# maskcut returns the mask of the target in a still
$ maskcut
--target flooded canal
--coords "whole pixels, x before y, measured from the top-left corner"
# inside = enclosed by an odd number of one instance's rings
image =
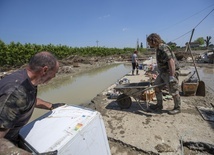
[[[131,67],[130,65],[120,64],[112,64],[114,65],[109,65],[101,68],[95,69],[85,73],[79,74],[75,76],[68,76],[64,77],[58,81],[53,83],[55,84],[49,84],[38,89],[38,97],[45,100],[49,101],[53,103],[63,103],[75,105],[81,105],[79,104],[89,103],[97,94],[101,92],[108,87],[113,84],[118,80],[122,78],[123,76],[131,71]],[[47,112],[46,110],[35,109],[31,121],[38,117]]]
[[[38,97],[53,103],[64,103],[74,105],[80,105],[85,103],[89,103],[95,96],[123,77],[127,73],[131,72],[131,65],[118,64],[111,65],[96,69],[74,76],[67,76],[60,79],[52,79],[57,81],[53,84],[49,84],[39,89],[38,93]],[[199,74],[200,80],[204,81],[207,88],[211,90],[214,94],[214,67],[197,67],[198,72]],[[35,109],[32,117],[30,121],[31,121],[47,112],[46,110]],[[188,68],[193,72],[196,69],[193,67]]]

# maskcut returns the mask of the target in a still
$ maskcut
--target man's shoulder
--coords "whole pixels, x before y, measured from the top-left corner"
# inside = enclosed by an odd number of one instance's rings
[[[19,80],[27,78],[27,74],[26,70],[18,70],[12,73],[7,75],[0,80],[0,83],[9,82],[16,82],[17,80],[21,81]]]
[[[160,50],[162,51],[166,51],[170,50],[170,47],[168,45],[164,44],[160,44],[159,47]]]
[[[16,92],[16,91],[20,93],[21,95],[24,92],[26,92],[26,89],[24,84],[23,81],[26,81],[26,74],[25,70],[20,70],[18,71],[11,73],[13,74],[8,75],[2,79],[0,81],[0,94],[3,93],[10,94]]]
[[[133,56],[136,57],[137,57],[137,54],[134,53]]]

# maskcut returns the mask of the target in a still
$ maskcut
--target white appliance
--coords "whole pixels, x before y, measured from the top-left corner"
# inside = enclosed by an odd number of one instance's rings
[[[110,150],[105,128],[101,114],[99,112],[78,106],[67,106],[67,105],[55,109],[47,113],[23,127],[20,132],[20,135],[27,147],[35,153],[38,154],[57,150],[57,154],[62,155],[111,155]]]

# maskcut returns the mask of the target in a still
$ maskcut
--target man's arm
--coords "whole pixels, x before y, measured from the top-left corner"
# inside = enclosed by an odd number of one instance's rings
[[[174,77],[175,73],[175,63],[173,59],[171,57],[168,62],[169,69],[170,73],[171,74],[169,75]]]
[[[138,63],[137,56],[136,54],[134,58],[135,60],[136,65]]]
[[[49,110],[52,110],[61,106],[67,105],[64,103],[55,103],[53,104],[49,102],[43,100],[39,98],[37,98],[36,106],[35,107],[37,108]]]
[[[43,100],[39,98],[37,98],[36,106],[34,107],[38,108],[43,109],[51,110],[52,106],[53,105],[49,102]]]

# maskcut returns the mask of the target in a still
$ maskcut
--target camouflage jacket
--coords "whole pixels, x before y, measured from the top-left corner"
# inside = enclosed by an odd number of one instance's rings
[[[164,44],[160,44],[159,48],[156,51],[156,57],[158,70],[162,73],[169,72],[169,70],[168,61],[172,58],[174,60],[175,64],[175,69],[178,70],[179,70],[179,64],[174,54],[171,50],[170,47]]]
[[[26,70],[22,70],[15,72],[10,75],[6,76],[2,79],[0,81],[0,128],[4,129],[8,129],[13,130],[11,129],[17,128],[19,129],[26,124],[29,120],[33,112],[34,107],[36,102],[37,91],[37,87],[33,86],[29,79],[28,75]]]

